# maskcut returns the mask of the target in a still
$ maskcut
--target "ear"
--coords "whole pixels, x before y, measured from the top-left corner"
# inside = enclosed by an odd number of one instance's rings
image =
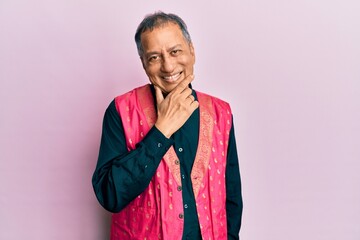
[[[142,56],[140,56],[140,58],[142,65],[143,69],[146,71],[144,60]]]
[[[190,50],[190,54],[193,56],[194,62],[195,64],[195,51],[194,47],[192,43],[190,43],[189,46]]]
[[[191,54],[195,56],[195,51],[194,47],[192,43],[189,44],[190,52]]]

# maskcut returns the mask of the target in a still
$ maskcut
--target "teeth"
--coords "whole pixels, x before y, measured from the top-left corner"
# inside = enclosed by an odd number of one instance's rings
[[[177,74],[170,76],[164,76],[163,78],[168,81],[176,81],[180,75],[180,73],[177,73]]]

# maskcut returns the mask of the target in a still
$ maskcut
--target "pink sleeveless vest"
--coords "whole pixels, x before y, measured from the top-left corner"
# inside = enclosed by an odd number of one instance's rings
[[[203,239],[223,240],[227,239],[226,202],[225,173],[228,141],[231,124],[231,111],[228,104],[219,99],[197,92],[200,114],[199,143],[191,174],[191,178],[196,201],[196,205]],[[146,190],[136,198],[120,212],[112,215],[111,234],[111,240],[152,240],[157,239],[174,240],[182,238],[184,224],[183,215],[183,206],[181,189],[180,166],[175,150],[171,147],[165,155],[159,165],[155,174]],[[153,98],[149,85],[145,85],[115,98],[116,107],[121,117],[127,142],[128,151],[135,149],[135,145],[141,141],[156,121],[156,115]]]

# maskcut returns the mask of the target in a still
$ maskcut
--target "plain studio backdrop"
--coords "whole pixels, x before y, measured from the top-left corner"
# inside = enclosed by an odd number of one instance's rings
[[[159,10],[179,14],[187,23],[194,42],[196,57],[194,88],[221,98],[232,104],[243,187],[244,209],[242,230],[240,235],[243,240],[360,240],[360,2],[356,0],[321,0],[163,1],[31,0],[0,0],[0,238],[4,240],[82,240],[108,239],[110,214],[100,207],[92,190],[91,178],[97,159],[104,111],[114,97],[148,82],[141,65],[133,38],[137,26],[146,14]]]

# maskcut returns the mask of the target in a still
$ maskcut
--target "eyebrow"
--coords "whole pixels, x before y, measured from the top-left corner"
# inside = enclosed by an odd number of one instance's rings
[[[169,52],[177,48],[183,46],[180,44],[178,44],[168,49]]]

